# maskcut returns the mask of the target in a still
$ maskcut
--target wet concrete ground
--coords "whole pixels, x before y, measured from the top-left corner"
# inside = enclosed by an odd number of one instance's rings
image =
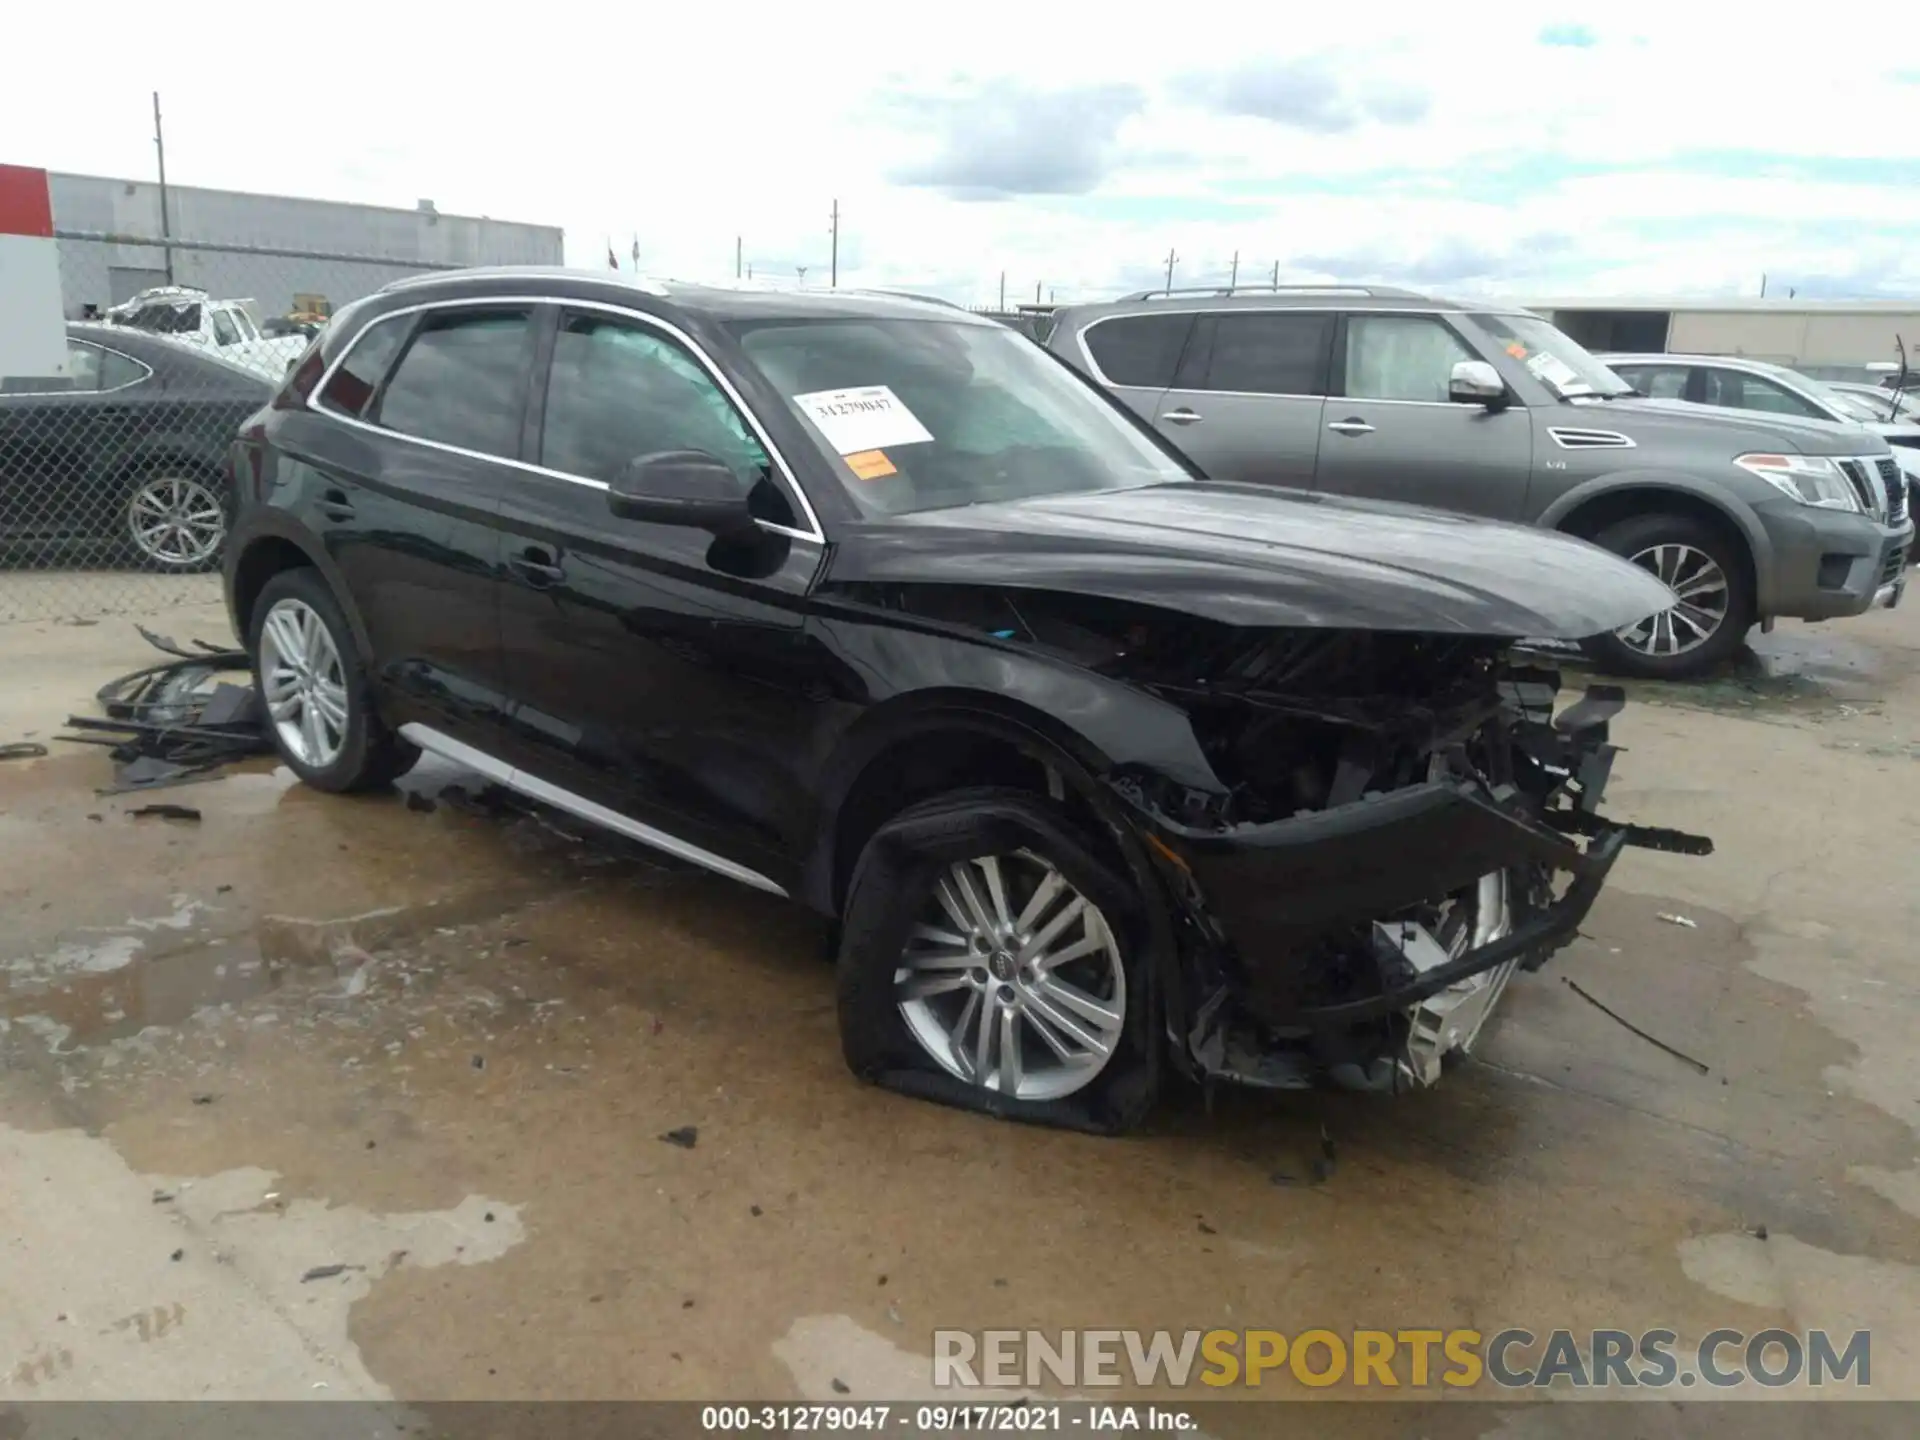
[[[1541,975],[1519,978],[1474,1060],[1434,1091],[1395,1101],[1339,1095],[1171,1095],[1148,1133],[1116,1142],[996,1124],[858,1086],[840,1065],[822,926],[788,904],[529,814],[491,812],[456,771],[424,765],[399,796],[346,799],[306,791],[269,766],[153,796],[98,798],[105,756],[74,749],[0,771],[0,1397],[910,1398],[929,1394],[932,1329],[1273,1327],[1674,1328],[1686,1343],[1717,1327],[1873,1330],[1873,1393],[1920,1398],[1920,979],[1913,960],[1920,828],[1920,612],[1765,637],[1748,670],[1694,689],[1648,686],[1622,720],[1611,808],[1643,822],[1712,833],[1712,859],[1629,852],[1579,941]],[[1575,993],[1570,981],[1707,1069],[1647,1044]],[[199,823],[128,817],[145,799],[198,806]],[[1263,1394],[1308,1393],[1272,1376]],[[695,1126],[690,1149],[660,1137]]]

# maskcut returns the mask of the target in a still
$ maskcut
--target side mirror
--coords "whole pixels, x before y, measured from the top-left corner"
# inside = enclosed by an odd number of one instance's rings
[[[1451,370],[1448,398],[1453,403],[1486,405],[1489,409],[1502,407],[1508,400],[1508,392],[1505,383],[1492,365],[1484,360],[1463,360],[1455,363]]]
[[[733,470],[713,455],[696,449],[652,453],[631,460],[608,489],[609,509],[620,518],[657,524],[687,526],[722,536],[741,533],[753,527],[747,488]]]

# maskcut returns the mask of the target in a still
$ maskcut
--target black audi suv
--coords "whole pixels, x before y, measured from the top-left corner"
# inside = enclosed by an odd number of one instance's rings
[[[856,1074],[904,1091],[1022,1119],[1117,1131],[1142,1116],[1166,1073],[1284,1088],[1327,1079],[1376,1090],[1431,1083],[1445,1056],[1468,1048],[1516,968],[1534,968],[1571,936],[1623,844],[1672,842],[1599,817],[1618,693],[1597,690],[1555,716],[1556,674],[1507,659],[1520,637],[1576,639],[1638,622],[1673,599],[1651,575],[1581,541],[1435,513],[1207,481],[1148,428],[1021,334],[942,303],[870,292],[759,294],[550,269],[503,269],[406,279],[344,310],[232,449],[238,512],[225,566],[227,596],[287,764],[311,785],[336,792],[383,786],[429,751],[533,798],[834,918],[843,1050]]]

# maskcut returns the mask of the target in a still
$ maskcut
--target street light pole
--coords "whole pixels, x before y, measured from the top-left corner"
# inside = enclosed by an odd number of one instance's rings
[[[169,197],[165,167],[164,142],[159,91],[153,93],[154,135],[157,155],[161,238],[163,242],[163,261],[166,281],[169,285],[174,283],[173,253],[170,244],[164,243],[170,239]]]

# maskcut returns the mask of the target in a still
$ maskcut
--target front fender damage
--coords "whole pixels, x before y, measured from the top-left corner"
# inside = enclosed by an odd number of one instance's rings
[[[1295,1089],[1326,1079],[1360,1090],[1397,1090],[1434,1084],[1447,1058],[1469,1052],[1516,970],[1537,970],[1576,935],[1621,851],[1631,844],[1700,855],[1712,850],[1705,838],[1633,826],[1605,817],[1599,810],[1615,755],[1608,724],[1625,702],[1621,690],[1599,685],[1556,715],[1561,676],[1552,670],[1512,666],[1497,648],[1410,636],[1359,636],[1295,647],[1286,689],[1249,685],[1189,691],[1190,712],[1227,786],[1220,793],[1194,792],[1138,769],[1108,776],[1177,898],[1180,972],[1187,1021],[1172,1048],[1198,1078]]]

